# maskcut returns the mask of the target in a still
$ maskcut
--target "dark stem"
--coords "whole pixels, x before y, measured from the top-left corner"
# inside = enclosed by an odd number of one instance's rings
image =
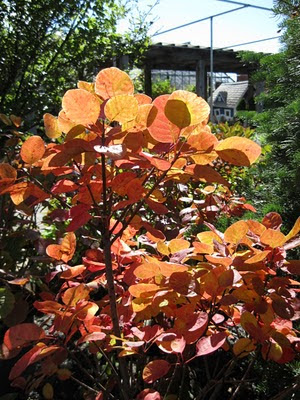
[[[256,355],[251,361],[248,366],[242,378],[242,379],[236,388],[231,397],[230,400],[234,400],[236,397],[239,391],[245,382],[250,371],[256,359]]]
[[[102,238],[104,254],[104,258],[106,269],[106,276],[108,292],[110,307],[111,316],[113,325],[113,332],[116,337],[120,338],[121,334],[121,330],[120,330],[116,296],[114,284],[114,278],[112,265],[111,246],[109,228],[109,217],[107,214],[107,193],[106,176],[105,161],[105,157],[102,153],[101,157],[102,167],[103,193],[103,215],[101,227],[102,229]],[[129,400],[128,393],[129,395],[129,377],[126,362],[124,358],[119,358],[120,371],[123,383],[123,388],[121,385],[120,389],[121,393],[124,400]],[[120,346],[123,344],[118,340],[116,345]]]

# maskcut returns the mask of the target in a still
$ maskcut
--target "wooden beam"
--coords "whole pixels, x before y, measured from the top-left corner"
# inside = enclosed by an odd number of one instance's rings
[[[196,73],[196,91],[197,95],[202,97],[205,98],[207,97],[206,88],[206,77],[205,62],[201,59],[197,62]]]

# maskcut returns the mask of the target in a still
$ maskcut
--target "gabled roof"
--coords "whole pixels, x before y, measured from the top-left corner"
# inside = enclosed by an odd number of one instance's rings
[[[217,107],[221,107],[236,108],[244,96],[247,91],[248,87],[248,81],[240,81],[242,82],[227,83],[223,83],[214,91],[213,96],[213,106]],[[219,98],[222,97],[222,101],[217,101],[219,96]]]

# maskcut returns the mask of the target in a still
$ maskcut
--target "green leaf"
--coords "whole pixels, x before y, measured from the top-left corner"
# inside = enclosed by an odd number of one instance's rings
[[[13,309],[15,301],[15,297],[14,296],[9,289],[5,288],[0,288],[0,319],[2,319],[6,317]]]

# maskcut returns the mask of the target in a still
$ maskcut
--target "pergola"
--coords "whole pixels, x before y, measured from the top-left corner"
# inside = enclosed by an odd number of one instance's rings
[[[150,96],[152,84],[151,79],[151,71],[154,69],[162,70],[187,71],[195,71],[196,75],[196,91],[198,95],[207,98],[207,75],[210,70],[210,48],[197,46],[156,43],[150,46],[145,56],[144,66],[145,76],[145,92]],[[214,72],[218,72],[244,74],[250,75],[257,67],[254,63],[248,64],[244,62],[238,57],[238,53],[231,50],[214,49]]]

